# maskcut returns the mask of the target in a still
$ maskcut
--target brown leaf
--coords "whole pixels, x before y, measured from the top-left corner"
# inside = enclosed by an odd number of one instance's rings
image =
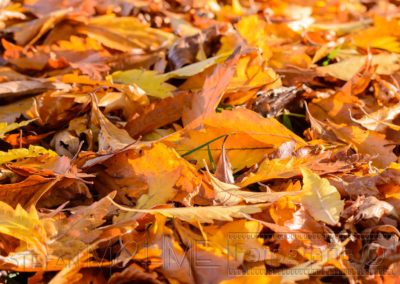
[[[196,55],[201,51],[206,54],[210,54],[205,49],[209,49],[210,44],[216,41],[220,35],[222,27],[218,26],[213,26],[202,31],[198,34],[190,36],[184,37],[176,41],[168,51],[168,57],[170,61],[173,65],[175,69],[180,68],[186,65],[191,64],[197,61]]]
[[[150,132],[158,128],[165,126],[178,120],[182,117],[182,113],[186,106],[190,104],[193,95],[188,92],[180,92],[171,97],[168,97],[151,104],[144,109],[143,113],[134,115],[128,122],[125,128],[132,137],[136,137]]]
[[[392,162],[396,161],[397,159],[396,155],[392,152],[395,146],[392,142],[385,139],[385,135],[372,131],[364,130],[356,126],[348,126],[343,124],[339,125],[332,122],[328,124],[339,139],[350,144],[360,153],[365,154],[369,154],[376,165],[380,167],[386,167]]]
[[[162,282],[158,280],[155,273],[150,273],[145,271],[142,267],[137,265],[133,263],[126,267],[123,271],[115,273],[111,276],[107,283],[110,284],[119,284],[137,282],[152,284],[161,284]]]
[[[205,80],[202,91],[193,95],[191,106],[189,108],[185,108],[182,117],[184,125],[188,128],[196,128],[202,124],[202,120],[214,112],[222,97],[230,81],[235,73],[235,67],[240,57],[240,49],[237,49],[227,60],[216,67],[211,75]]]
[[[11,27],[8,31],[14,33],[14,37],[16,41],[19,45],[28,45],[28,46],[32,45],[37,41],[49,30],[54,27],[54,26],[65,18],[67,14],[71,13],[73,9],[68,7],[67,9],[55,11],[48,14],[40,18]]]
[[[229,161],[229,157],[227,156],[224,144],[223,145],[221,151],[221,153],[216,165],[215,173],[215,177],[221,181],[225,183],[232,184],[234,183],[234,178],[233,174],[232,167]]]
[[[55,185],[58,180],[54,179],[45,178],[37,175],[31,175],[21,182],[9,184],[0,184],[0,200],[9,204],[14,207],[19,204],[28,209],[31,205],[35,205],[44,194],[48,191]]]
[[[15,99],[23,96],[30,95],[35,95],[50,90],[62,90],[67,91],[71,88],[69,85],[61,83],[53,83],[44,81],[32,80],[25,80],[21,81],[13,81],[2,83],[0,83],[0,99],[9,99],[7,98]]]

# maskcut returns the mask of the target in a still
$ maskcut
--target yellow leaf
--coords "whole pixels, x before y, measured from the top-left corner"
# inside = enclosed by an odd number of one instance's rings
[[[19,123],[13,123],[9,124],[6,122],[0,122],[0,139],[4,138],[4,137],[6,133],[24,126],[28,125],[33,120],[29,120],[27,121],[23,121]]]
[[[374,17],[374,26],[368,29],[362,30],[353,36],[352,38],[356,46],[361,47],[366,49],[370,47],[375,48],[383,49],[389,51],[399,53],[400,51],[400,42],[396,39],[399,35],[398,31],[400,27],[399,23],[397,19],[391,19],[380,17]]]
[[[258,235],[261,231],[263,227],[258,221],[248,221],[243,219],[219,225],[214,225],[205,227],[204,230],[208,235],[207,239],[208,243],[207,244],[222,251],[241,263],[247,260],[251,261],[251,258],[261,257],[261,256],[251,255],[252,250],[262,250],[263,239],[258,237]],[[262,259],[257,259],[258,261],[262,261]]]
[[[81,38],[76,36],[72,36],[67,40],[59,40],[55,46],[54,47],[55,50],[69,50],[78,51],[97,50],[102,50],[102,47],[100,43],[93,39],[89,38]]]
[[[400,170],[400,163],[394,162],[393,162],[387,167],[389,168],[397,170]]]
[[[344,202],[340,198],[340,194],[335,187],[331,185],[327,179],[318,177],[319,176],[308,169],[302,167],[301,171],[303,175],[303,194],[301,200],[303,205],[314,219],[325,222],[330,225],[335,225],[339,222],[340,215],[344,207]]]
[[[46,154],[50,156],[55,156],[57,155],[54,151],[50,150],[48,150],[40,146],[30,145],[28,149],[24,148],[14,149],[12,149],[7,152],[0,151],[0,165],[11,161],[24,158],[28,158],[37,157],[41,155],[45,155]]]
[[[356,55],[345,59],[337,63],[326,66],[318,67],[316,69],[318,73],[322,76],[329,75],[342,80],[347,81],[353,78],[365,63],[367,56]],[[390,75],[399,69],[400,65],[397,63],[400,57],[398,54],[380,54],[372,56],[372,65],[377,65],[376,73],[384,75]]]
[[[256,275],[241,275],[243,276],[238,276],[234,278],[227,280],[222,281],[218,284],[278,284],[282,283],[281,281],[282,277],[278,275],[260,275],[254,276]]]
[[[246,88],[254,88],[272,84],[276,83],[276,87],[280,86],[280,79],[278,75],[271,68],[264,66],[259,58],[251,58],[249,55],[240,59],[237,65],[236,74],[233,78],[229,85],[228,89],[229,91],[237,89],[246,86]]]
[[[160,76],[166,77],[167,79],[174,78],[185,78],[190,77],[196,75],[200,73],[209,67],[216,64],[224,61],[231,53],[232,52],[226,52],[199,62],[194,63],[183,67],[182,68],[171,71]]]
[[[234,49],[243,44],[243,40],[249,46],[258,49],[262,55],[263,60],[268,61],[272,55],[272,52],[267,44],[271,41],[267,30],[267,23],[261,19],[258,15],[244,16],[236,25],[237,33],[228,33],[221,38],[222,45],[218,53],[232,52]],[[257,27],[256,29],[253,27]]]
[[[268,42],[268,34],[266,30],[267,25],[265,21],[261,20],[258,15],[253,15],[251,16],[243,17],[236,26],[236,28],[240,34],[246,41],[250,45],[261,49],[263,54],[263,58],[267,60],[271,57],[272,53],[267,44]]]
[[[23,242],[27,245],[29,249],[32,249],[43,255],[45,255],[47,251],[46,245],[47,237],[46,231],[44,226],[39,217],[36,209],[32,206],[29,211],[24,210],[19,204],[15,209],[5,203],[0,201],[0,217],[1,221],[0,226],[0,233],[2,233],[13,237]]]
[[[213,223],[214,220],[223,221],[231,221],[235,218],[243,218],[244,214],[252,214],[257,213],[262,211],[262,208],[267,205],[249,205],[227,206],[215,206],[193,207],[170,208],[152,209],[135,209],[122,206],[116,203],[110,199],[112,203],[122,210],[130,212],[144,213],[155,214],[161,214],[169,218],[177,218],[184,221],[195,224],[198,222],[201,223]]]
[[[169,72],[164,74],[158,74],[154,71],[135,69],[124,71],[119,71],[115,72],[110,76],[115,83],[135,84],[145,91],[149,95],[161,98],[167,97],[172,95],[171,91],[175,90],[175,87],[165,82],[172,78],[187,78],[198,74],[210,67],[225,60],[232,52],[226,52],[199,62],[197,62]]]
[[[167,83],[168,77],[166,76],[157,74],[155,71],[135,69],[125,71],[120,71],[114,72],[111,76],[112,80],[117,83],[130,84],[135,84],[149,95],[154,97],[163,98],[168,97],[172,95],[172,91],[175,90],[175,87]]]
[[[143,155],[136,159],[129,160],[131,167],[136,175],[143,177],[149,188],[148,193],[141,196],[137,203],[137,208],[147,209],[157,205],[164,204],[170,201],[179,193],[179,189],[185,191],[189,194],[195,191],[196,187],[200,184],[200,179],[194,167],[186,161],[178,156],[174,149],[169,148],[165,145],[157,142],[152,148],[144,150]]]
[[[266,159],[260,164],[256,173],[252,173],[241,181],[239,185],[243,187],[257,182],[266,181],[272,179],[278,179],[291,178],[295,176],[300,174],[300,168],[315,161],[309,159],[311,157],[289,157],[291,158],[279,159]]]
[[[283,226],[285,225],[285,223],[293,219],[295,213],[297,208],[296,201],[297,200],[294,200],[299,198],[284,197],[273,203],[271,207],[269,208],[269,212],[272,218],[276,224]]]

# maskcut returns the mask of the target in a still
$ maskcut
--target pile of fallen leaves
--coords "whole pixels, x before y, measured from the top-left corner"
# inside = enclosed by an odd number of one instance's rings
[[[15,1],[1,0],[0,6],[1,57],[0,80],[0,276],[3,283],[275,283],[357,283],[395,283],[400,271],[400,165],[398,159],[400,140],[400,10],[398,1],[338,0],[279,1],[237,0],[227,1],[205,0],[31,0]]]

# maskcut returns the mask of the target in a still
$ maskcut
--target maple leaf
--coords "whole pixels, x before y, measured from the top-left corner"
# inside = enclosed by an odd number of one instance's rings
[[[108,192],[112,191],[114,186],[121,196],[125,192],[131,199],[136,200],[136,207],[146,209],[155,206],[165,204],[173,200],[189,205],[193,203],[193,199],[199,194],[199,187],[201,183],[201,177],[192,165],[178,155],[174,149],[168,147],[161,143],[156,143],[151,147],[141,146],[142,155],[133,150],[128,150],[126,155],[122,153],[116,156],[105,163],[107,168],[106,173],[99,176],[99,180],[103,180],[97,186],[101,187],[105,186]],[[123,201],[129,204],[131,202]]]
[[[15,209],[5,203],[0,201],[0,214],[2,221],[0,225],[0,231],[2,234],[6,234],[16,238],[20,240],[26,244],[31,249],[35,250],[43,256],[47,253],[46,243],[48,239],[45,227],[39,218],[38,213],[33,206],[27,211],[18,204]]]
[[[374,19],[374,23],[373,27],[360,31],[351,38],[357,46],[365,48],[369,48],[370,47],[384,49],[396,53],[400,52],[400,42],[398,42],[397,37],[399,35],[398,30],[399,26],[398,22],[394,19],[390,20],[377,16]]]
[[[168,137],[162,140],[168,145],[172,145],[181,155],[190,160],[197,160],[199,168],[203,165],[202,161],[205,160],[209,162],[209,157],[207,145],[209,145],[213,160],[217,160],[221,152],[223,142],[221,138],[228,136],[225,143],[225,147],[234,172],[235,172],[247,166],[251,166],[260,161],[264,155],[273,151],[274,147],[288,141],[295,141],[300,145],[306,144],[301,138],[291,132],[273,118],[264,118],[249,110],[245,109],[236,109],[231,111],[225,110],[220,113],[215,113],[209,116],[203,121],[204,129],[200,130],[184,130]]]
[[[139,197],[137,204],[137,208],[151,208],[157,205],[164,204],[173,199],[178,193],[175,188],[181,186],[184,191],[194,194],[199,183],[199,179],[191,165],[184,160],[180,158],[174,150],[169,148],[163,144],[157,143],[150,149],[145,151],[143,156],[130,162],[134,173],[140,176],[143,176],[149,187],[148,193]],[[163,168],[159,168],[159,162],[165,158],[166,162]]]

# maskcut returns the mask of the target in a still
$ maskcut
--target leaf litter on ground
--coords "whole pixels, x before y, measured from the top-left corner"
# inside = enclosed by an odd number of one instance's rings
[[[196,1],[138,1],[6,0],[0,3],[1,54],[0,91],[0,283],[259,283],[396,283],[400,265],[399,246],[400,186],[400,94],[400,9],[397,1],[293,1],[200,0]]]

